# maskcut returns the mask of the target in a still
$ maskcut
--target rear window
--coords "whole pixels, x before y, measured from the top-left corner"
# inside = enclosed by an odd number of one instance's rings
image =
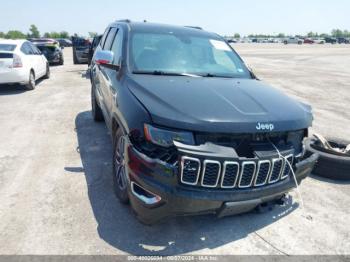
[[[56,48],[55,46],[37,46],[37,47],[40,51],[44,53],[48,53],[55,52]]]
[[[0,51],[14,51],[16,47],[16,45],[10,44],[0,44]]]

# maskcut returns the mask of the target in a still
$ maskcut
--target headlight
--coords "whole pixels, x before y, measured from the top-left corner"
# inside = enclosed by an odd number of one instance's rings
[[[146,139],[147,140],[157,145],[165,147],[169,147],[173,145],[173,141],[175,140],[185,144],[194,145],[194,138],[192,133],[191,132],[181,131],[174,131],[157,128],[147,124],[144,124],[144,131]]]

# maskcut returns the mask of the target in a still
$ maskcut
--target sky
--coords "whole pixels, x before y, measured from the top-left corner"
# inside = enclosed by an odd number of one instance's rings
[[[2,0],[0,6],[0,31],[6,32],[14,29],[27,32],[31,24],[35,24],[41,33],[55,31],[67,31],[71,34],[88,35],[88,32],[103,32],[107,25],[115,20],[126,18],[137,21],[144,21],[180,25],[200,26],[206,30],[225,35],[232,35],[237,32],[242,35],[253,34],[276,34],[281,32],[288,34],[304,34],[310,31],[327,33],[336,28],[350,30],[350,0],[344,0],[175,0],[96,0],[92,1],[88,0]]]

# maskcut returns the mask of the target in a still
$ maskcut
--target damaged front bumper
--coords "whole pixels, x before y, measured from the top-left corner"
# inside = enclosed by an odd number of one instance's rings
[[[291,172],[287,177],[274,183],[267,183],[262,186],[223,188],[218,185],[215,187],[204,187],[196,185],[189,185],[181,182],[181,164],[170,164],[160,160],[151,158],[140,152],[130,144],[127,147],[126,161],[128,162],[127,171],[130,182],[128,185],[129,196],[132,207],[136,213],[143,222],[151,224],[170,216],[196,215],[199,214],[216,214],[219,216],[224,216],[247,212],[253,209],[263,203],[279,199],[287,192],[296,186]],[[294,159],[293,168],[297,182],[299,183],[310,174],[319,156],[315,154],[305,159]],[[189,155],[193,158],[193,154],[200,155],[211,155],[208,151],[178,148],[181,159],[181,154]],[[233,152],[219,150],[221,156],[215,155],[214,158],[218,161],[223,161],[227,158],[227,154]],[[198,146],[194,149],[200,149]]]

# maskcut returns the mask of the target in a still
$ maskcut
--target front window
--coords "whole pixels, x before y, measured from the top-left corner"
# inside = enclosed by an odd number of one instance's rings
[[[242,78],[251,78],[250,73],[242,61],[238,56],[221,38],[204,35],[179,34],[170,31],[165,33],[134,32],[131,36],[130,40],[129,59],[130,66],[133,73],[141,73],[178,74],[187,74],[203,76]]]

